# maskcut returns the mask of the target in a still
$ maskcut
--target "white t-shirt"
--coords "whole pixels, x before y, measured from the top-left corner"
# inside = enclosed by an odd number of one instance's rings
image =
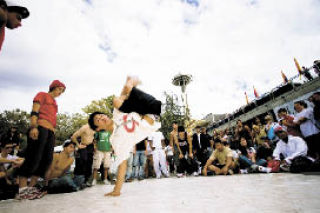
[[[150,125],[146,120],[142,119],[140,115],[134,112],[130,113],[124,113],[118,110],[119,109],[114,109],[113,116],[114,126],[114,130],[110,138],[110,141],[112,145],[113,149],[115,153],[116,159],[114,163],[117,167],[123,161],[129,158],[130,154],[134,146],[153,132],[159,129],[162,125],[158,122],[154,121],[153,125]]]
[[[167,156],[173,156],[173,151],[171,147],[171,146],[168,145],[165,149],[165,151],[167,154]]]
[[[312,135],[317,134],[320,132],[318,128],[316,127],[314,123],[315,123],[313,112],[313,109],[311,108],[308,108],[304,109],[299,113],[295,116],[295,118],[294,122],[296,122],[301,118],[305,118],[308,120],[300,124],[300,129],[303,136],[303,137],[307,137]]]
[[[6,158],[4,159],[10,160],[14,160],[19,159],[17,158],[19,157],[15,156],[8,154]],[[5,163],[3,164],[6,170],[7,168],[8,170],[8,167],[12,164],[10,163]],[[2,155],[1,157],[3,158]]]
[[[162,148],[162,144],[161,141],[164,140],[164,137],[162,133],[158,131],[157,132],[153,132],[148,138],[148,140],[152,141],[152,146],[157,149],[158,148]]]

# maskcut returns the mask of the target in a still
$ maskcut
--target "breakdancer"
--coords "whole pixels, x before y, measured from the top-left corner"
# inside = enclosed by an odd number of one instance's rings
[[[136,88],[140,83],[139,79],[134,77],[128,77],[119,97],[114,97],[113,102],[114,110],[112,119],[103,113],[99,112],[95,112],[90,115],[88,121],[90,127],[95,131],[99,131],[104,130],[110,132],[110,141],[116,156],[115,167],[119,166],[117,180],[114,188],[112,192],[105,194],[105,196],[119,196],[124,181],[129,154],[135,144],[144,139],[160,128],[160,124],[157,119],[161,112],[161,101],[157,100],[152,96]]]

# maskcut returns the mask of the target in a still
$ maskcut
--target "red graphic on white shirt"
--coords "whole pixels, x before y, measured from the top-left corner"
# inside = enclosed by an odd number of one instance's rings
[[[134,132],[136,124],[138,127],[139,125],[139,123],[137,121],[133,120],[132,121],[132,126],[130,129],[127,125],[128,123],[127,121],[128,115],[124,115],[123,118],[125,124],[124,125],[125,130],[130,133]]]

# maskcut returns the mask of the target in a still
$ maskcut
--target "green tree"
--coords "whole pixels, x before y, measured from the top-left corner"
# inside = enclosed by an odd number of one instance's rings
[[[6,110],[4,112],[0,113],[0,135],[6,134],[11,127],[11,126],[15,125],[20,133],[26,134],[27,131],[29,127],[29,119],[30,115],[26,112],[22,110],[18,109],[15,109],[10,111]]]
[[[112,117],[113,107],[113,101],[114,95],[112,95],[105,98],[103,98],[99,100],[95,100],[93,101],[88,105],[82,109],[86,114],[90,114],[96,111],[102,112],[107,114],[110,117]]]
[[[173,121],[179,122],[178,123],[178,125],[182,125],[184,126],[189,119],[189,114],[190,113],[184,114],[184,108],[178,104],[178,96],[176,95],[169,95],[168,93],[164,92],[164,93],[166,100],[164,106],[164,111],[161,116],[161,127],[160,131],[163,133],[166,138],[169,138],[169,134],[172,130],[172,125]]]

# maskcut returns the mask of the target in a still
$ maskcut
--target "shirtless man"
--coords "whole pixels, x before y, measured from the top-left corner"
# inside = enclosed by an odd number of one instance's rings
[[[114,108],[112,119],[100,112],[95,112],[90,115],[88,122],[91,128],[96,131],[104,130],[112,133],[110,140],[116,156],[115,166],[119,165],[117,181],[112,192],[105,194],[105,196],[119,196],[124,180],[129,154],[135,144],[139,142],[155,131],[160,128],[160,124],[155,121],[154,115],[160,115],[161,111],[161,102],[157,100],[153,97],[143,92],[135,87],[141,82],[135,78],[128,77],[124,87],[119,97],[114,98],[113,102]]]
[[[95,131],[94,131],[90,128],[88,124],[85,124],[77,131],[72,135],[71,139],[78,147],[79,148],[78,153],[80,157],[76,161],[75,175],[84,175],[85,179],[86,183],[90,177],[92,173],[93,157],[94,151],[94,147],[93,143]],[[79,145],[78,138],[81,138],[81,141]]]
[[[74,182],[70,175],[67,174],[67,173],[71,166],[74,161],[74,157],[71,155],[74,153],[75,149],[75,143],[69,140],[64,143],[63,147],[64,147],[63,151],[60,153],[55,153],[53,157],[53,161],[46,175],[46,179],[48,182],[48,192],[51,193],[64,193],[76,191],[78,190],[78,187]]]

